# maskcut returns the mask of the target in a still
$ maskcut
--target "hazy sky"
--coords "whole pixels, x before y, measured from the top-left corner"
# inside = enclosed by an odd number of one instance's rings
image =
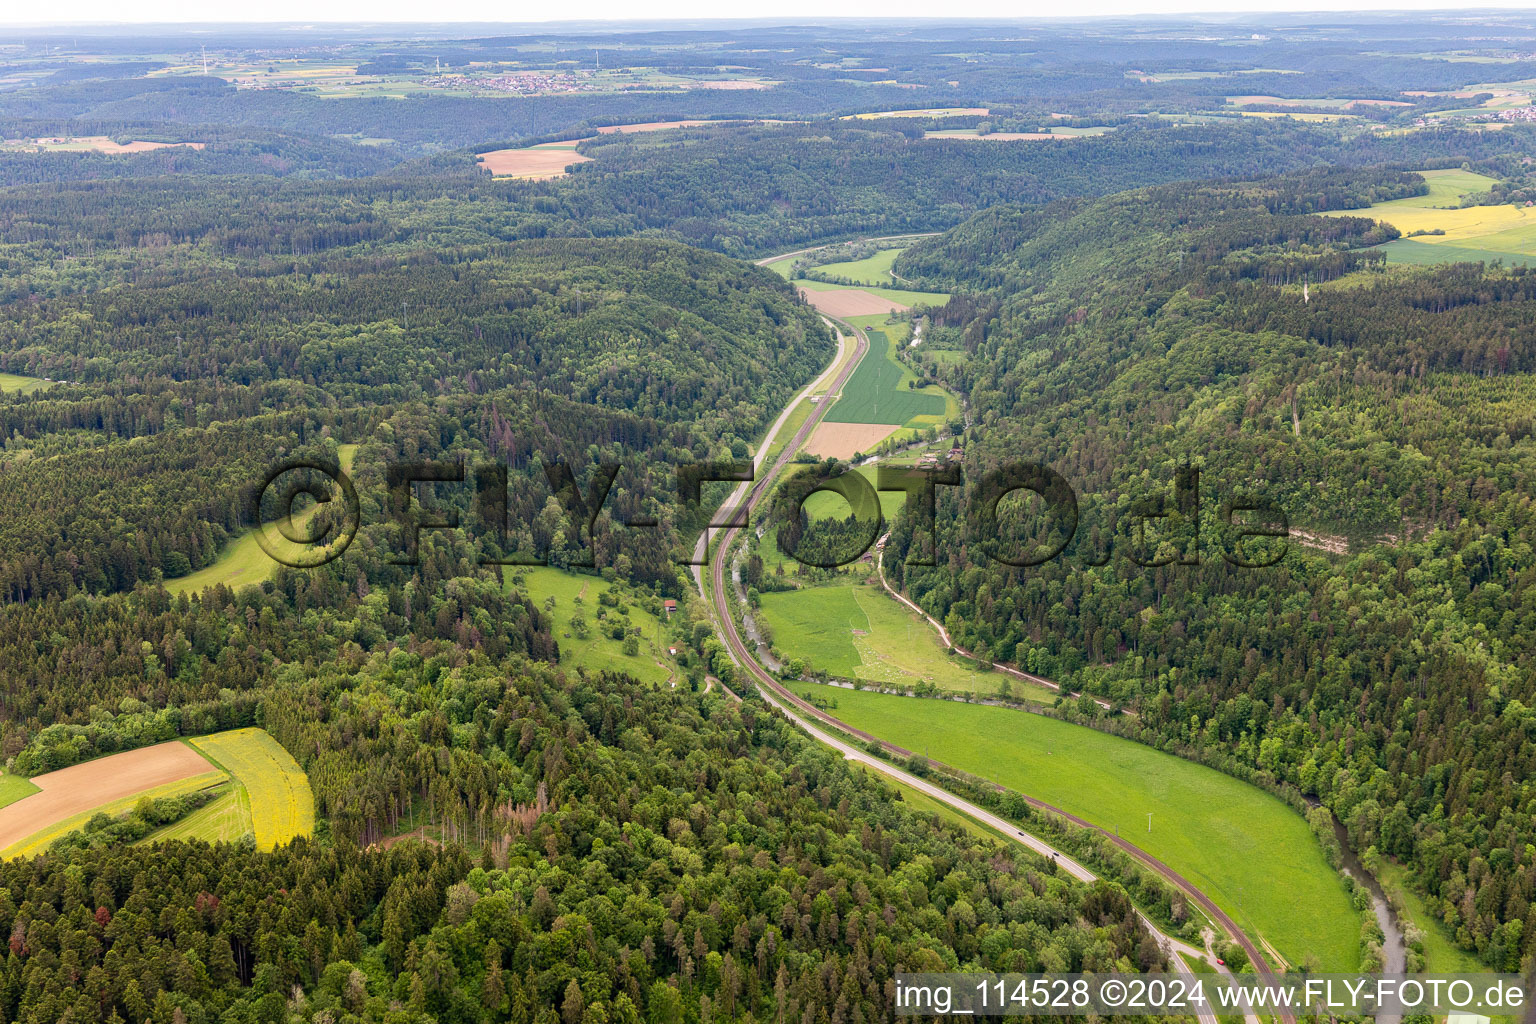
[[[958,0],[936,5],[930,0],[752,0],[727,5],[715,0],[579,0],[559,2],[541,0],[433,0],[265,0],[242,4],[211,4],[203,0],[67,0],[62,4],[24,5],[17,1],[0,9],[0,25],[145,22],[403,21],[528,23],[546,21],[722,18],[935,17],[1027,18],[1272,10],[1315,11],[1445,9],[1457,6],[1444,0],[1247,0],[1073,0]],[[1477,7],[1531,7],[1534,0],[1479,0]]]

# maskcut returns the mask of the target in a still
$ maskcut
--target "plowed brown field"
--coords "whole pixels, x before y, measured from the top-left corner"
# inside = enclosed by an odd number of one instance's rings
[[[155,787],[215,770],[214,766],[186,744],[173,741],[96,759],[36,777],[31,780],[41,791],[0,809],[0,849],[4,849],[53,824],[96,807]]]

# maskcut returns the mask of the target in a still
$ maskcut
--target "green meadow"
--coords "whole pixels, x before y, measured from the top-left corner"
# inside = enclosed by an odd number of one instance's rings
[[[796,256],[786,256],[763,265],[786,279],[789,278],[793,265],[798,257]]]
[[[600,599],[615,586],[597,576],[574,573],[550,567],[506,568],[508,588],[523,589],[541,610],[552,617],[552,632],[560,648],[560,664],[569,671],[622,671],[645,683],[661,687],[680,677],[675,660],[666,652],[672,642],[666,624],[637,602],[621,596],[617,606],[604,606]],[[624,654],[624,642],[609,635],[607,628],[616,622],[626,623],[626,629],[639,628],[638,654]],[[586,638],[582,638],[573,623],[579,616],[585,623]],[[606,612],[603,621],[596,618],[600,608]]]
[[[174,595],[196,593],[223,583],[233,590],[245,586],[258,585],[271,577],[278,564],[260,546],[255,530],[247,530],[227,543],[213,563],[188,575],[164,581],[167,591]],[[338,458],[344,472],[351,472],[358,445],[339,445]],[[293,518],[296,527],[302,528],[315,513],[318,505]]]
[[[1536,261],[1536,255],[1526,255],[1460,245],[1424,243],[1413,239],[1397,239],[1373,248],[1384,253],[1389,263],[1425,266],[1464,262],[1501,263],[1506,266],[1529,265]]]
[[[888,286],[895,283],[891,272],[894,261],[906,247],[879,250],[865,259],[824,264],[814,268],[815,272],[846,279],[859,284],[879,286]]]
[[[221,785],[219,795],[191,814],[158,830],[141,840],[140,845],[166,841],[236,842],[253,831],[248,795],[242,787],[232,781]]]
[[[1480,961],[1476,955],[1463,949],[1456,944],[1443,923],[1431,910],[1420,895],[1409,886],[1404,867],[1383,857],[1373,872],[1383,890],[1395,896],[1397,905],[1401,908],[1402,924],[1413,926],[1420,933],[1425,972],[1446,974],[1485,971],[1489,968]]]
[[[828,491],[817,491],[807,497],[803,506],[810,519],[845,518],[854,512],[852,505],[839,493]],[[904,503],[905,493],[897,489],[878,492],[881,516],[887,523],[893,518]],[[878,480],[876,466],[866,466],[852,470],[866,480],[873,489]]]
[[[11,774],[7,772],[0,772],[0,806],[1,808],[40,791],[38,787],[27,778]]]
[[[1296,967],[1312,959],[1322,971],[1350,972],[1358,967],[1360,920],[1342,879],[1329,865],[1304,819],[1275,797],[1220,772],[1093,729],[1013,709],[949,701],[935,701],[828,687],[819,689],[837,702],[836,717],[883,739],[1052,804],[1112,832],[1116,831],[1190,880],[1233,917],[1251,936],[1268,942]]]
[[[809,668],[845,679],[912,689],[926,682],[939,689],[986,698],[996,696],[1005,679],[1014,698],[1041,701],[1054,700],[1054,691],[1033,687],[1003,673],[979,670],[972,660],[949,654],[937,632],[924,620],[884,592],[877,584],[840,584],[761,594],[761,619],[773,630],[774,644],[786,659],[802,659]]]
[[[26,394],[51,387],[55,383],[38,378],[5,373],[0,373],[0,392],[18,392]]]
[[[1412,208],[1425,207],[1453,207],[1466,195],[1488,191],[1498,180],[1489,176],[1456,168],[1422,170],[1415,172],[1424,178],[1429,190],[1426,195],[1378,203],[1370,209]]]

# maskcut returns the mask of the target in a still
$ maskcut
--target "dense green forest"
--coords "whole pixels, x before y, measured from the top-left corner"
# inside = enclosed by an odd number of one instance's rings
[[[62,853],[0,866],[0,927],[11,936],[0,969],[0,1011],[10,1020],[365,1021],[680,1022],[697,1019],[873,1021],[890,1017],[894,969],[1133,970],[1157,966],[1162,959],[1122,890],[1066,883],[1048,864],[906,810],[877,784],[757,705],[642,690],[621,676],[564,679],[537,668],[456,665],[451,649],[426,659],[399,651],[329,679],[278,683],[265,703],[265,722],[308,763],[326,808],[374,782],[412,795],[419,784],[437,815],[451,815],[456,800],[495,818],[506,837],[474,859],[459,845],[358,848],[342,825],[328,841],[299,841],[272,854],[182,843]]]
[[[253,725],[269,732],[306,771],[316,799],[316,833],[268,854],[250,844],[136,843],[188,805],[151,805],[0,868],[0,1016],[7,1020],[178,1024],[385,1021],[545,1024],[866,1024],[890,1018],[896,969],[1167,970],[1128,893],[1161,922],[1169,894],[1123,870],[1085,886],[1032,854],[914,812],[872,776],[815,744],[749,691],[735,702],[706,678],[736,680],[681,561],[726,485],[685,501],[679,468],[746,460],[780,410],[833,359],[833,332],[786,281],[749,260],[844,239],[930,231],[895,264],[905,283],[952,294],[905,360],[964,400],[965,489],[941,488],[937,567],[904,566],[914,525],[899,515],[885,563],[891,577],[968,648],[1097,695],[1133,719],[1078,700],[1055,710],[1333,808],[1356,849],[1397,858],[1458,941],[1498,969],[1519,969],[1536,940],[1524,923],[1535,888],[1532,537],[1536,277],[1521,268],[1388,266],[1379,248],[1398,231],[1346,210],[1427,193],[1414,168],[1472,168],[1502,182],[1485,201],[1524,202],[1536,129],[1425,120],[1471,97],[1411,95],[1536,75],[1519,48],[1464,62],[1488,26],[1339,17],[1320,43],[1250,23],[1080,31],[1044,23],[1020,39],[978,24],[873,31],[795,26],[732,31],[331,40],[319,56],[370,75],[426,81],[442,65],[612,62],[682,80],[749,74],[765,88],[652,87],[552,95],[322,95],[169,71],[185,35],[84,36],[94,60],[45,32],[0,61],[0,172],[0,372],[40,386],[0,392],[0,757],[21,777],[168,740]],[[289,459],[351,469],[361,525],[346,552],[316,569],[277,568],[256,585],[173,592],[267,519],[254,493],[271,466]],[[677,670],[660,688],[561,659],[585,638],[518,571],[537,561],[613,587],[594,611],[611,639],[636,640],[630,609],[647,611]],[[1003,568],[1057,524],[1017,502],[994,530],[967,516],[986,473],[1023,459],[1051,465],[1078,492],[1078,528],[1060,557],[1033,568]],[[550,181],[491,180],[477,153],[559,138],[593,159]],[[1292,533],[1272,568],[1239,568],[1220,554],[1279,554],[1279,542],[1233,536],[1231,500],[1282,509]],[[314,44],[254,27],[209,44],[234,63],[280,62]],[[1345,98],[1387,100],[1334,123],[1240,116],[1233,93],[1336,112]],[[26,151],[25,140],[69,136],[203,144],[131,154]],[[927,137],[980,129],[1107,131],[1060,142]],[[834,519],[780,533],[814,557],[854,530]],[[596,136],[599,127],[680,117],[734,123]],[[1200,503],[1173,489],[1182,464],[1199,466]],[[856,120],[846,115],[926,108],[987,108]],[[403,464],[446,479],[400,483]]]
[[[1006,568],[988,555],[1017,559],[1067,528],[1038,505],[1021,507],[1000,541],[963,515],[965,497],[942,496],[938,568],[892,566],[914,598],[948,624],[958,643],[1100,695],[1138,714],[1097,723],[1266,783],[1323,799],[1347,825],[1353,845],[1401,859],[1456,937],[1499,968],[1516,969],[1534,939],[1524,928],[1536,875],[1528,803],[1533,628],[1525,587],[1532,571],[1532,351],[1528,340],[1536,283],[1526,271],[1464,266],[1389,270],[1366,248],[1385,236],[1368,220],[1296,213],[1404,194],[1403,174],[1303,175],[1248,184],[1167,186],[1044,211],[1000,208],[902,255],[898,273],[973,293],[953,304],[951,330],[973,358],[935,368],[967,393],[978,421],[965,450],[969,501],[986,472],[1021,459],[1049,464],[1079,493],[1077,532],[1060,557],[1031,568]],[[1293,533],[1272,569],[1243,568],[1226,560],[1273,561],[1276,540],[1234,538],[1225,504],[1245,500],[1280,510]],[[1176,469],[1198,466],[1199,507],[1174,494]]]
[[[537,466],[562,461],[572,465],[586,494],[599,463],[619,466],[599,534],[609,565],[617,554],[608,527],[676,505],[675,467],[698,460],[738,458],[795,389],[827,363],[833,351],[827,332],[775,275],[677,244],[654,241],[552,240],[414,253],[392,261],[335,258],[308,273],[205,270],[159,284],[115,287],[19,307],[2,329],[19,343],[0,359],[5,371],[71,379],[68,386],[0,400],[0,421],[9,440],[0,497],[6,507],[0,600],[122,590],[206,566],[247,522],[244,510],[265,469],[324,435],[345,442],[380,436],[400,459],[466,458],[483,465],[499,460],[515,469],[508,520],[517,526],[508,550],[548,549],[552,531],[580,540],[569,526],[534,536],[550,488]],[[646,579],[674,581],[665,540],[627,553]]]

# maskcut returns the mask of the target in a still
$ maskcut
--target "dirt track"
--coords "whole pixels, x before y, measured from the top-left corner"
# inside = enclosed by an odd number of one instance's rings
[[[53,824],[111,801],[131,796],[141,791],[218,769],[189,746],[177,740],[89,761],[31,779],[41,791],[0,809],[0,849],[4,849]]]

